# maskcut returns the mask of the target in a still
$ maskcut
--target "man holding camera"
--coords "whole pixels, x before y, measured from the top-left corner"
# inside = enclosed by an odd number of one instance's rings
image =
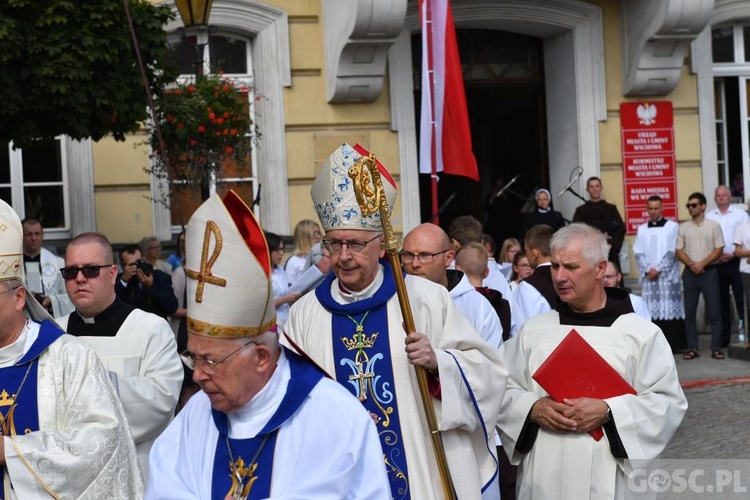
[[[173,291],[171,278],[167,273],[157,270],[142,258],[142,253],[138,246],[133,244],[127,244],[120,250],[119,257],[123,272],[119,274],[115,284],[115,291],[118,298],[135,307],[158,315],[165,318],[174,313],[178,307],[178,303]]]

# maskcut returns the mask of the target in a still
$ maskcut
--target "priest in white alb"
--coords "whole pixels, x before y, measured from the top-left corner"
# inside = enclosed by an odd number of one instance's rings
[[[312,187],[313,202],[326,234],[324,243],[329,251],[334,273],[292,306],[286,328],[292,341],[360,400],[376,421],[384,454],[381,467],[388,472],[393,499],[433,499],[445,496],[419,392],[414,365],[426,368],[434,407],[453,485],[458,498],[478,498],[497,475],[497,462],[488,444],[500,405],[507,375],[494,348],[485,342],[453,303],[445,287],[421,278],[407,275],[405,281],[417,331],[406,335],[390,262],[382,259],[383,226],[379,215],[364,215],[356,199],[349,174],[358,159],[369,154],[363,147],[343,144],[324,163]],[[392,208],[396,194],[395,182],[386,169],[378,163],[388,205]]]
[[[554,310],[528,319],[517,336],[504,344],[500,351],[509,368],[509,381],[498,422],[504,447],[512,463],[520,464],[516,498],[555,500],[609,500],[626,498],[628,460],[649,460],[658,457],[675,434],[687,410],[687,402],[680,386],[671,349],[658,327],[635,314],[626,291],[603,287],[602,280],[606,267],[608,252],[606,239],[599,230],[577,222],[557,231],[551,242],[551,275],[559,298]],[[554,401],[532,376],[573,329],[635,390],[636,394],[626,394],[604,399],[584,397]],[[598,441],[588,432],[603,428],[603,437]]]
[[[4,270],[0,279],[0,423],[2,430],[2,445],[0,449],[0,496],[2,500],[56,498],[132,500],[142,498],[144,485],[133,442],[122,408],[104,367],[92,349],[84,342],[65,334],[54,322],[40,303],[35,300],[24,286],[21,221],[11,207],[0,200],[0,224],[5,228],[0,234],[0,267]]]
[[[186,228],[186,254],[188,351],[180,355],[202,390],[194,395],[154,444],[149,458],[150,470],[145,498],[191,500],[222,499],[386,499],[389,495],[387,478],[382,466],[382,452],[373,421],[358,401],[311,363],[279,345],[272,288],[270,251],[262,231],[248,206],[231,190],[222,201],[216,194],[204,203],[192,216]]]
[[[680,264],[675,255],[679,224],[663,217],[663,204],[660,196],[651,196],[647,201],[648,221],[638,227],[633,250],[642,286],[642,298],[648,309],[652,320],[663,332],[674,352],[687,347],[685,328],[685,314],[680,272]]]
[[[56,320],[68,333],[85,341],[93,348],[108,370],[110,378],[121,401],[134,439],[141,466],[145,475],[148,467],[148,454],[153,443],[173,418],[183,378],[183,367],[178,354],[174,333],[165,319],[155,314],[138,309],[116,297],[114,285],[118,274],[114,260],[112,246],[106,237],[97,233],[82,233],[71,240],[65,252],[65,267],[59,272],[65,277],[67,290],[76,308],[74,312]]]

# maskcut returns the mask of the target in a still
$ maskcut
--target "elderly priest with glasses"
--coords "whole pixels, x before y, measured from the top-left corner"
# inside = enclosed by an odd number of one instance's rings
[[[0,200],[0,349],[0,424],[2,431],[2,445],[0,449],[0,497],[5,500],[51,498],[102,499],[136,499],[142,497],[144,485],[133,442],[123,409],[103,365],[95,353],[85,342],[64,334],[24,286],[21,221],[11,207]]]
[[[316,499],[388,499],[388,482],[382,465],[382,452],[374,424],[359,402],[312,364],[279,345],[272,288],[270,254],[264,235],[248,206],[231,190],[223,201],[215,194],[192,215],[186,231],[186,254],[188,351],[181,354],[184,363],[194,371],[193,378],[202,390],[194,396],[154,444],[151,453],[146,499],[259,499],[263,498]]]
[[[361,158],[368,158],[368,152],[358,145],[353,148],[345,143],[324,162],[312,187],[313,202],[326,234],[325,239],[334,273],[292,306],[286,327],[293,342],[358,397],[376,421],[384,453],[381,468],[388,471],[393,498],[433,499],[446,497],[445,467],[440,467],[431,442],[430,431],[417,380],[415,365],[426,369],[430,393],[427,400],[434,408],[452,485],[458,498],[477,498],[497,475],[497,462],[488,447],[488,434],[494,427],[507,376],[495,349],[485,342],[453,303],[446,288],[423,278],[406,275],[405,280],[416,330],[406,335],[393,273],[402,273],[383,259],[384,223],[378,214],[365,214],[357,201],[350,176],[359,170]],[[392,209],[396,194],[395,182],[379,161],[377,167],[383,182],[385,200]]]

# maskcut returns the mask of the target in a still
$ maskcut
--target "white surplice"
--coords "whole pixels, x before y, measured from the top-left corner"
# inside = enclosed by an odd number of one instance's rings
[[[639,279],[642,284],[642,296],[653,320],[662,320],[685,319],[684,306],[680,277],[680,264],[675,255],[675,251],[679,224],[668,220],[663,227],[648,227],[648,223],[643,224],[638,227],[633,250],[638,269]],[[646,275],[651,267],[661,272],[655,280],[649,280]]]
[[[6,460],[6,485],[12,484],[13,488],[9,493],[8,500],[45,498],[108,499],[132,500],[142,498],[144,484],[134,445],[122,407],[109,380],[106,370],[94,352],[86,343],[68,335],[61,335],[38,359],[37,391],[39,431],[2,438]],[[13,365],[28,351],[38,336],[39,324],[30,323],[30,328],[14,343],[0,350],[0,367]]]
[[[39,264],[32,262],[25,263],[26,279],[27,288],[33,292],[47,295],[50,299],[52,310],[52,317],[58,317],[67,314],[75,309],[67,293],[64,280],[59,270],[60,268],[64,267],[64,260],[45,248],[41,249]]]
[[[463,274],[460,281],[448,293],[458,307],[471,323],[483,339],[494,348],[498,349],[503,342],[503,330],[498,317],[497,313],[488,300],[473,287],[469,281],[467,276]]]
[[[407,275],[405,280],[417,331],[427,334],[437,357],[442,399],[433,401],[451,475],[458,498],[479,498],[481,489],[491,481],[497,472],[496,462],[488,446],[488,433],[492,433],[506,384],[507,373],[495,350],[482,339],[452,301],[446,288],[423,278]],[[387,302],[388,334],[397,401],[408,470],[411,499],[438,499],[444,496],[426,419],[420,397],[414,366],[409,363],[404,351],[405,339],[398,297],[395,293]],[[292,306],[286,332],[301,349],[330,374],[335,374],[332,334],[332,314],[320,305],[314,292],[304,296]],[[343,304],[353,299],[343,295],[339,288],[339,282],[336,278],[331,285],[331,293],[336,301]],[[383,281],[382,266],[371,286],[377,288]],[[481,418],[475,411],[472,395],[480,410]]]
[[[270,496],[275,499],[378,500],[389,498],[390,492],[385,470],[382,466],[382,451],[372,419],[357,400],[334,381],[323,378],[316,385],[300,408],[279,429],[275,449],[271,474]],[[219,434],[213,419],[209,397],[202,391],[194,396],[155,443],[150,456],[150,473],[145,499],[205,500],[211,498],[214,460]],[[282,402],[291,374],[286,354],[282,351],[276,370],[267,384],[250,402],[236,412],[228,415],[230,439],[244,439],[254,437],[262,430]],[[259,466],[257,475],[264,473]]]
[[[622,315],[609,327],[560,325],[558,311],[552,311],[528,320],[517,337],[505,343],[499,351],[509,367],[509,379],[499,422],[504,447],[513,464],[520,464],[517,489],[518,499],[577,500],[584,498],[594,500],[622,498],[622,488],[627,466],[624,460],[613,457],[607,435],[597,442],[588,434],[562,434],[539,429],[535,442],[528,453],[522,454],[515,448],[533,404],[547,394],[531,377],[573,328],[636,390],[637,395],[624,395],[604,400],[611,409],[616,429],[629,459],[652,459],[658,457],[674,435],[687,410],[687,402],[680,386],[671,349],[658,327],[633,313]]]
[[[78,338],[88,343],[98,355],[107,369],[124,409],[137,448],[137,452],[143,471],[147,472],[149,451],[154,441],[172,420],[181,389],[184,372],[177,350],[174,334],[167,321],[157,315],[134,308],[114,336],[79,336]],[[62,329],[67,329],[70,314],[56,320]]]

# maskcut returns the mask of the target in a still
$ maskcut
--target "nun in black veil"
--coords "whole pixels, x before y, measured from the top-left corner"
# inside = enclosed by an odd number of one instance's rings
[[[553,209],[551,195],[548,190],[543,188],[537,190],[535,194],[536,205],[531,213],[526,215],[524,226],[524,234],[533,226],[541,224],[545,224],[551,227],[556,231],[565,225],[567,221],[563,217],[561,213]]]

